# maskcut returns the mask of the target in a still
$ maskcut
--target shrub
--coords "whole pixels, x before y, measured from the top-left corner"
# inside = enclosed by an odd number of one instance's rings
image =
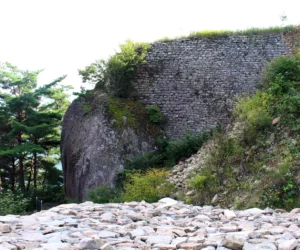
[[[300,55],[292,57],[287,57],[281,56],[269,63],[265,69],[264,76],[262,81],[263,85],[263,90],[257,91],[252,98],[248,97],[240,99],[235,109],[235,113],[238,121],[246,121],[248,131],[254,133],[257,131],[264,132],[270,129],[272,118],[280,117],[281,124],[286,125],[294,130],[300,129],[299,123],[300,105]]]
[[[162,167],[164,166],[164,162],[163,155],[158,153],[158,151],[152,150],[153,151],[148,151],[148,152],[141,156],[136,157],[129,161],[126,165],[126,169],[131,169],[140,170],[144,171],[150,168],[157,168]]]
[[[176,164],[180,159],[187,158],[198,151],[204,143],[209,138],[210,134],[206,132],[203,132],[196,135],[188,133],[183,137],[178,139],[170,140],[165,138],[161,138],[157,140],[157,150],[150,151],[143,155],[135,158],[129,161],[126,165],[126,169],[146,170],[150,168],[157,168],[170,167]]]
[[[106,62],[103,60],[97,60],[97,61],[87,66],[86,66],[84,70],[79,70],[79,74],[82,78],[83,83],[89,83],[93,85],[97,88],[100,89],[104,89],[105,87],[105,82],[107,77],[106,74]],[[83,87],[81,87],[81,93],[83,93],[85,92],[85,88]]]
[[[268,187],[264,192],[261,197],[261,202],[264,207],[279,208],[291,209],[295,207],[299,207],[300,203],[299,195],[298,195],[300,191],[300,186],[291,181],[289,181],[283,184],[281,183],[274,184]]]
[[[272,117],[269,112],[270,102],[270,96],[266,93],[262,91],[258,91],[251,97],[243,97],[239,99],[234,111],[236,121],[243,123],[243,129],[241,129],[241,138],[243,139],[244,143],[248,145],[256,143],[258,136],[266,137],[267,133],[272,130]]]
[[[29,204],[30,199],[24,198],[23,195],[19,194],[15,194],[10,190],[3,190],[1,194],[0,195],[0,215],[15,214],[24,214]]]
[[[278,78],[278,77],[282,77],[283,82],[296,81],[300,81],[300,55],[297,55],[293,57],[280,56],[266,65],[264,72],[263,83],[267,88],[273,84]]]
[[[199,190],[200,190],[206,187],[208,183],[208,179],[210,179],[206,176],[200,175],[195,176],[193,179],[192,178],[189,182],[189,183],[194,189]]]
[[[189,202],[195,204],[199,205],[203,205],[209,203],[214,195],[220,190],[220,186],[215,173],[208,168],[203,168],[200,173],[193,177],[188,183],[196,192],[194,196],[190,198]]]
[[[276,160],[276,166],[269,173],[269,178],[268,185],[266,191],[262,194],[261,199],[263,205],[272,207],[277,208],[283,208],[290,209],[299,206],[300,202],[299,192],[300,190],[300,184],[299,179],[297,176],[298,168],[300,157],[300,148],[297,149],[293,147],[297,145],[289,140],[285,140],[277,144],[273,154],[272,159]],[[294,144],[291,148],[291,143]]]
[[[157,170],[159,169],[148,170],[145,174],[139,172],[129,175],[126,180],[124,184],[124,192],[122,193],[122,197],[124,201],[139,201],[143,200],[147,202],[155,202],[162,198],[170,195],[174,187],[173,185],[169,183],[166,179],[167,172],[163,169]]]
[[[158,105],[154,104],[155,105],[150,105],[146,107],[146,112],[150,122],[157,125],[161,124],[165,121],[165,117],[161,114],[161,111]]]
[[[267,127],[270,127],[272,120],[272,118],[268,112],[269,111],[270,101],[271,97],[266,93],[262,91],[258,91],[251,97],[244,97],[240,98],[235,108],[234,112],[238,121],[246,121],[251,128],[258,130],[263,130]]]
[[[172,166],[176,164],[180,159],[189,157],[200,149],[203,144],[209,137],[209,133],[205,132],[203,132],[196,135],[190,133],[186,133],[185,136],[179,139],[175,140],[171,140],[166,147],[166,149],[165,156],[166,154],[165,165],[168,166]]]
[[[299,116],[300,112],[300,55],[297,55],[293,57],[280,57],[270,63],[266,69],[265,74],[264,81],[264,85],[267,93],[270,97],[271,103],[269,111],[271,115],[276,117],[280,117],[281,124],[286,125],[293,130],[300,130],[300,125],[299,127],[300,120]]]
[[[134,90],[132,83],[134,75],[134,70],[136,65],[140,64],[145,63],[145,59],[147,52],[151,46],[146,43],[135,43],[129,40],[124,44],[120,46],[120,52],[110,57],[107,61],[101,60],[95,62],[88,66],[83,70],[79,70],[79,73],[82,77],[83,82],[89,82],[95,84],[96,88],[100,88],[105,90],[111,95],[116,97],[127,98],[131,96]]]
[[[106,64],[107,84],[109,92],[113,95],[119,97],[127,98],[132,94],[133,90],[132,82],[134,75],[134,69],[136,65],[141,64],[146,62],[145,59],[147,52],[150,48],[150,45],[146,43],[142,43],[136,44],[129,40],[124,44],[120,46],[120,53],[115,54],[115,55],[110,57]]]
[[[214,146],[210,152],[209,156],[206,159],[206,165],[210,170],[212,174],[215,174],[220,185],[220,186],[224,186],[224,180],[230,178],[232,174],[233,165],[240,162],[244,155],[244,149],[239,144],[237,139],[228,136],[220,133],[217,134],[215,134],[212,143]]]
[[[112,188],[110,188],[106,185],[100,185],[100,186],[93,188],[95,189],[90,189],[88,192],[88,199],[89,201],[93,201],[94,203],[98,203],[103,204],[101,203],[120,202],[121,200],[121,199],[117,190]]]

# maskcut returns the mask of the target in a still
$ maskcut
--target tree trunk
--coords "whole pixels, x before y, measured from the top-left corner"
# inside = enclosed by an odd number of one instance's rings
[[[25,194],[25,183],[24,170],[23,157],[21,157],[23,156],[19,157],[19,170],[20,168],[19,175],[19,182],[21,190],[22,193]]]
[[[45,190],[45,183],[48,172],[47,169],[46,169],[44,173],[44,176],[42,184],[44,185],[42,185],[43,187],[43,193]]]
[[[37,187],[37,154],[35,151],[33,154],[33,173],[34,189],[34,195],[36,195]]]
[[[12,157],[12,166],[11,179],[10,177],[11,183],[11,189],[14,194],[15,191],[15,176],[16,172],[15,163],[15,159],[16,158]]]
[[[24,195],[26,190],[25,187],[25,180],[24,171],[25,173],[23,161],[23,156],[22,154],[19,158],[19,182],[21,190],[21,191]],[[18,145],[21,146],[22,144],[22,133],[20,133],[17,138]]]
[[[32,176],[33,168],[32,164],[31,164],[29,177],[27,182],[27,186],[26,190],[29,191],[31,183]]]

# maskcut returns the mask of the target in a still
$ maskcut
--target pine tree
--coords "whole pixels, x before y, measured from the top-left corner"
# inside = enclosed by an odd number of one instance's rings
[[[57,148],[60,142],[60,126],[63,115],[69,103],[65,91],[68,87],[62,87],[57,85],[67,76],[60,77],[48,84],[41,87],[37,87],[37,77],[41,71],[22,71],[8,62],[0,66],[0,130],[1,134],[0,141],[0,165],[2,172],[2,176],[10,180],[6,185],[14,191],[19,188],[24,194],[32,190],[32,182],[33,184],[33,193],[36,194],[38,187],[38,183],[43,184],[46,180],[38,182],[38,178],[45,179],[50,166],[54,167],[56,163],[54,155],[57,153]]]

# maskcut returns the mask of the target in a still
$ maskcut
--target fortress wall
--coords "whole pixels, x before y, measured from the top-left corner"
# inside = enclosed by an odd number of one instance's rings
[[[282,34],[271,34],[267,35],[235,36],[208,38],[186,39],[179,39],[166,42],[155,42],[146,57],[147,63],[136,68],[134,85],[140,100],[144,105],[156,104],[160,106],[162,113],[166,115],[168,119],[165,129],[168,135],[174,138],[183,136],[186,131],[197,133],[215,126],[219,122],[225,126],[229,121],[235,96],[244,93],[250,93],[254,91],[260,78],[261,71],[265,63],[281,55],[288,55],[290,50]]]

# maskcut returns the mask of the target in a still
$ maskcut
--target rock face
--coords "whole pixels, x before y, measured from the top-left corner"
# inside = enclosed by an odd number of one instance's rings
[[[224,250],[300,250],[300,240],[300,213],[293,212],[289,213],[285,212],[281,213],[268,209],[263,210],[255,208],[242,211],[232,211],[210,206],[203,207],[188,205],[168,198],[152,204],[144,202],[134,202],[119,204],[95,204],[88,202],[77,204],[67,204],[56,207],[27,216],[0,216],[0,222],[9,226],[10,230],[0,233],[0,250],[6,249],[49,250],[56,249],[65,250],[104,249],[109,250],[113,249],[120,250],[154,250],[181,249]]]
[[[68,197],[81,201],[86,198],[87,190],[102,184],[106,184],[111,187],[115,186],[115,181],[118,170],[123,169],[125,160],[144,153],[152,149],[152,139],[142,130],[135,130],[126,125],[126,117],[124,117],[124,126],[120,129],[115,128],[114,121],[107,116],[107,96],[103,93],[95,92],[88,100],[83,98],[76,100],[71,104],[66,113],[63,121],[61,147],[62,163],[64,175],[65,192]]]

